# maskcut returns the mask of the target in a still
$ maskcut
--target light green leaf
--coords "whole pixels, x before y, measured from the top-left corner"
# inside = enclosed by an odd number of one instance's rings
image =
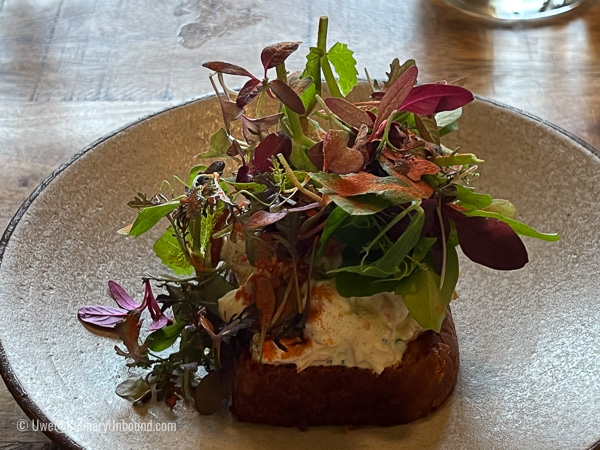
[[[493,212],[503,215],[503,216],[511,219],[515,219],[516,215],[516,208],[509,200],[503,199],[493,199],[491,204],[485,207],[481,208],[486,211]]]
[[[199,174],[207,170],[208,167],[205,165],[199,164],[201,165],[196,165],[190,170],[190,174],[189,174],[187,187],[191,189],[193,186],[194,181],[198,174]]]
[[[434,117],[437,124],[440,129],[442,129],[456,122],[462,115],[462,108],[458,108],[451,111],[444,111],[436,113]]]
[[[459,128],[457,123],[455,122],[454,122],[439,130],[439,134],[440,138],[450,133],[450,132],[457,131]]]
[[[439,289],[439,277],[431,267],[427,266],[426,269],[419,267],[408,277],[401,282],[395,291],[398,295],[401,295],[411,315],[421,327],[439,332],[443,321],[445,317],[446,304]]]
[[[472,206],[476,208],[484,208],[492,204],[493,199],[490,195],[486,194],[481,194],[474,192],[474,189],[463,185],[453,184],[452,186],[454,189],[457,199],[462,202]]]
[[[190,276],[194,274],[194,269],[187,258],[174,234],[173,228],[169,227],[166,231],[154,244],[153,249],[158,258],[178,276]]]
[[[527,236],[550,242],[557,241],[560,239],[557,233],[541,233],[521,222],[505,217],[502,215],[494,212],[482,210],[470,210],[462,212],[469,217],[486,217],[498,219],[507,224],[517,233],[524,236]]]
[[[187,324],[184,322],[176,322],[171,325],[166,326],[149,334],[146,339],[146,342],[149,342],[149,349],[156,352],[162,351],[168,348],[174,344],[182,331]]]
[[[231,145],[231,141],[229,136],[227,132],[224,128],[219,128],[210,138],[210,146],[209,150],[196,156],[202,158],[206,158],[221,157],[226,156],[227,151]]]
[[[232,186],[239,191],[243,190],[248,191],[253,193],[262,192],[266,190],[267,186],[263,184],[259,183],[252,182],[244,183],[237,182],[233,179],[222,179],[223,181]]]
[[[166,216],[180,205],[180,200],[174,200],[169,202],[162,204],[141,209],[128,234],[130,236],[139,236],[151,229],[161,218]]]
[[[354,52],[348,48],[346,44],[342,44],[338,42],[332,46],[327,54],[327,58],[333,66],[338,76],[338,84],[344,96],[346,96],[358,83],[357,77],[358,73],[356,69],[356,61],[353,56]]]
[[[459,165],[464,165],[477,164],[485,161],[478,159],[476,155],[469,153],[459,154],[438,157],[431,160],[440,167]]]
[[[290,157],[290,161],[293,166],[298,169],[305,171],[311,172],[318,171],[318,168],[310,161],[306,147],[299,144],[295,141],[292,141],[292,151]]]

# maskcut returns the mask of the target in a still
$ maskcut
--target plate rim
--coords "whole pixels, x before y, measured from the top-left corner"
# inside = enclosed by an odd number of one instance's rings
[[[0,269],[1,269],[5,251],[16,228],[29,208],[41,193],[64,171],[83,156],[101,144],[126,130],[174,110],[185,107],[198,102],[209,100],[216,97],[214,93],[204,95],[141,117],[101,137],[79,151],[56,169],[36,187],[32,193],[28,195],[10,220],[0,239]],[[31,421],[50,424],[52,422],[22,387],[8,360],[0,338],[0,373],[9,391],[19,406]],[[477,100],[525,117],[551,129],[578,144],[600,160],[600,151],[580,137],[540,117],[515,107],[477,95],[473,95]],[[86,449],[70,437],[54,429],[49,430],[42,430],[44,434],[57,444],[64,448],[81,450]],[[600,450],[600,439],[590,446],[588,450]]]

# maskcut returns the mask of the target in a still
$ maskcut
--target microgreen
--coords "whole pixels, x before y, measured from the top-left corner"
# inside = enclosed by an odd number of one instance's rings
[[[146,376],[129,379],[117,386],[117,395],[138,403],[153,397],[173,408],[180,399],[194,402],[199,413],[208,414],[221,409],[230,392],[234,362],[240,349],[259,348],[269,339],[286,352],[286,338],[302,342],[306,324],[311,318],[313,280],[333,279],[339,294],[346,297],[366,297],[383,292],[397,293],[421,328],[439,331],[459,278],[458,246],[470,260],[494,269],[515,270],[527,264],[528,256],[520,235],[554,242],[556,234],[541,233],[515,219],[513,204],[476,191],[473,186],[481,160],[474,154],[443,146],[444,135],[457,129],[463,106],[473,100],[473,94],[454,83],[418,84],[416,61],[393,60],[386,81],[371,83],[371,97],[365,102],[352,102],[346,97],[357,83],[356,59],[346,44],[327,45],[327,17],[320,18],[316,45],[307,49],[306,66],[301,73],[289,74],[285,65],[289,56],[302,47],[299,41],[282,42],[265,47],[259,56],[264,71],[259,78],[239,65],[218,61],[204,63],[219,101],[223,122],[197,156],[212,163],[194,165],[185,179],[177,179],[151,197],[139,192],[128,204],[137,213],[133,224],[120,230],[121,235],[140,236],[164,222],[163,232],[152,248],[169,273],[145,276],[143,300],[139,303],[115,282],[109,281],[109,293],[119,307],[102,305],[80,307],[78,319],[94,328],[109,330],[123,342],[114,348],[128,366],[146,370]],[[230,316],[219,312],[219,300],[227,294],[243,300],[244,310]],[[244,80],[238,93],[226,87],[224,74]],[[322,77],[332,95],[323,99]],[[201,378],[200,367],[209,373]],[[199,128],[206,125],[197,117]]]

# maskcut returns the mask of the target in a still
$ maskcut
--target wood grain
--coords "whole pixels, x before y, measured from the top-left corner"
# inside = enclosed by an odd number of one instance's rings
[[[305,1],[229,0],[167,0],[159,2],[136,0],[17,0],[0,2],[0,229],[4,229],[21,203],[44,178],[84,147],[105,134],[150,113],[210,92],[206,71],[200,67],[202,61],[218,59],[240,64],[254,73],[260,73],[260,48],[282,40],[301,40],[306,44],[289,59],[288,68],[302,69],[306,47],[314,45],[319,15],[330,16],[330,42],[346,42],[356,53],[359,67],[368,67],[371,77],[382,79],[392,58],[417,59],[421,82],[468,77],[467,87],[476,93],[519,108],[553,122],[600,148],[600,2],[593,2],[551,22],[530,26],[497,26],[462,15],[439,0],[370,1],[362,0]],[[40,433],[16,431],[16,421],[25,417],[4,387],[0,391],[0,448],[51,448],[48,439]],[[232,86],[242,82],[231,79]]]

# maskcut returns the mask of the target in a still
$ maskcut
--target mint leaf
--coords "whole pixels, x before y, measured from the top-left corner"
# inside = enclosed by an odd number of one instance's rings
[[[154,244],[153,249],[159,259],[177,275],[180,276],[190,276],[194,274],[194,269],[183,252],[171,226],[166,231]]]
[[[231,141],[229,136],[227,132],[224,128],[219,128],[210,138],[210,146],[209,150],[196,156],[202,158],[209,158],[226,156],[227,151],[231,145]]]
[[[174,200],[169,202],[162,204],[145,208],[139,211],[138,215],[131,228],[129,231],[128,235],[137,237],[143,234],[152,228],[159,220],[167,215],[180,205],[180,200]]]
[[[346,44],[342,44],[338,42],[332,46],[327,54],[327,58],[333,66],[339,78],[337,81],[340,89],[345,97],[358,83],[357,77],[358,73],[356,69],[356,61],[353,56],[354,52],[348,48]]]

